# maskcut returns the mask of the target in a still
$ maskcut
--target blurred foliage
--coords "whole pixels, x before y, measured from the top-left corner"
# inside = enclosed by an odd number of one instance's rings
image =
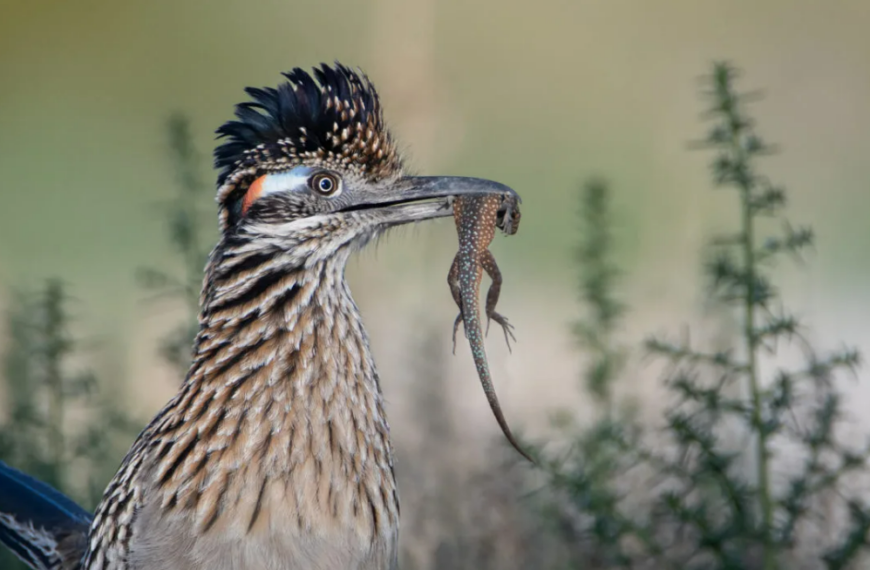
[[[136,274],[141,286],[154,293],[155,299],[170,298],[180,300],[185,304],[186,312],[185,320],[166,336],[161,343],[161,355],[176,371],[180,379],[184,377],[190,364],[192,342],[198,330],[199,297],[202,284],[203,272],[208,256],[207,243],[213,239],[212,232],[208,232],[206,204],[211,203],[212,197],[210,185],[204,183],[199,173],[203,158],[193,144],[189,119],[180,113],[169,118],[167,126],[170,155],[177,177],[177,192],[172,200],[160,205],[166,225],[167,236],[181,267],[175,270],[149,267],[140,268]]]
[[[130,418],[124,411],[127,407],[109,398],[91,371],[73,372],[72,360],[80,359],[76,349],[81,344],[70,332],[69,300],[65,286],[57,280],[49,280],[39,292],[16,292],[8,318],[9,341],[4,360],[6,422],[0,428],[0,459],[58,488],[88,509],[94,509],[132,441],[144,423]],[[161,344],[160,352],[164,359],[178,371],[179,378],[183,378],[189,364],[192,340],[196,333],[200,286],[207,254],[201,245],[207,238],[203,206],[212,198],[198,173],[202,158],[193,146],[188,119],[176,114],[168,122],[168,144],[179,182],[176,197],[160,207],[165,215],[168,237],[182,269],[176,272],[147,268],[138,271],[138,281],[156,296],[182,299],[187,310],[185,322],[168,333]],[[5,549],[0,549],[0,568],[26,568]]]
[[[586,185],[581,195],[581,218],[584,230],[583,240],[577,249],[576,262],[580,270],[580,286],[581,300],[588,313],[586,318],[575,323],[574,330],[579,345],[590,358],[584,377],[587,391],[609,415],[613,410],[613,384],[618,377],[625,360],[625,350],[614,344],[614,335],[620,326],[626,307],[615,295],[620,271],[610,258],[613,245],[610,214],[609,189],[604,181],[594,180]]]
[[[446,361],[450,354],[443,330],[424,318],[413,334],[409,335],[405,351],[408,369],[414,371],[414,389],[411,402],[411,412],[421,439],[413,446],[404,438],[399,439],[397,474],[402,495],[402,530],[400,567],[406,570],[448,569],[457,570],[519,570],[549,567],[553,543],[538,523],[533,504],[518,497],[517,490],[525,486],[525,459],[519,458],[523,468],[518,468],[517,452],[499,437],[483,463],[468,457],[474,448],[462,427],[469,418],[456,419],[449,372]]]
[[[555,496],[546,520],[574,547],[565,568],[704,568],[715,569],[844,568],[855,563],[867,545],[870,511],[856,494],[854,477],[865,473],[869,447],[847,447],[837,435],[845,420],[836,373],[854,371],[861,358],[850,348],[823,354],[803,338],[804,325],[784,308],[770,270],[784,256],[796,257],[814,238],[809,228],[795,228],[781,217],[787,194],[758,171],[757,160],[773,150],[757,133],[745,107],[755,97],[735,91],[736,69],[724,63],[715,65],[705,85],[712,125],[700,147],[715,150],[711,174],[716,185],[733,189],[740,206],[737,230],[714,239],[704,270],[710,281],[710,295],[739,318],[743,328],[730,349],[708,352],[694,347],[687,336],[677,342],[654,338],[646,341],[646,350],[667,362],[664,384],[672,403],[664,413],[664,430],[652,430],[629,414],[604,416],[587,428],[561,424],[572,443],[567,453],[550,461],[546,470]],[[579,260],[583,274],[580,290],[592,316],[579,327],[581,344],[591,359],[585,373],[588,394],[600,402],[605,401],[618,372],[609,342],[621,312],[621,305],[611,297],[615,272],[607,261],[611,252],[607,232],[606,187],[595,182],[584,190],[585,235]],[[804,365],[795,369],[779,368],[778,352],[794,341],[804,356]],[[761,239],[756,235],[764,218],[781,221],[781,232]],[[760,373],[764,362],[776,370],[767,378]]]
[[[73,361],[80,357],[80,343],[71,333],[70,300],[63,282],[49,279],[40,289],[32,292],[16,292],[7,317],[9,340],[3,360],[3,377],[6,389],[4,421],[0,428],[0,459],[58,488],[89,509],[95,507],[133,437],[141,425],[126,415],[124,406],[100,393],[95,375],[87,369],[74,365]],[[3,548],[0,552],[0,567],[5,569],[26,568]]]

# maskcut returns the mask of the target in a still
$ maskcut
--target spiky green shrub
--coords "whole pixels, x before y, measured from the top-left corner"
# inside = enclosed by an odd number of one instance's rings
[[[0,428],[0,459],[58,488],[88,508],[94,507],[141,423],[134,421],[123,411],[125,407],[101,390],[93,372],[72,362],[82,357],[81,343],[71,331],[72,326],[67,289],[61,281],[52,278],[36,291],[15,293],[7,317],[8,342],[3,359],[3,380],[5,385],[4,420]],[[0,552],[0,568],[25,568],[3,548]]]
[[[849,446],[837,436],[844,421],[843,393],[835,378],[840,372],[855,372],[861,358],[854,349],[825,352],[804,339],[805,324],[785,309],[773,278],[775,264],[785,257],[797,257],[814,239],[809,228],[795,228],[782,217],[787,195],[785,189],[770,182],[759,170],[758,160],[773,150],[757,132],[746,108],[751,99],[735,89],[736,69],[725,63],[715,65],[704,90],[711,127],[699,147],[714,151],[711,174],[715,186],[733,191],[739,208],[734,231],[712,240],[704,267],[711,298],[741,324],[732,347],[707,351],[690,343],[688,337],[675,341],[651,337],[644,350],[666,362],[664,386],[672,403],[665,412],[663,431],[637,424],[632,415],[606,413],[590,428],[565,427],[574,443],[566,454],[551,459],[546,467],[555,497],[547,517],[570,546],[566,568],[706,568],[715,569],[844,568],[856,562],[867,545],[870,512],[849,485],[851,478],[865,474],[868,448]],[[607,212],[600,197],[607,191],[593,184],[585,192],[586,231],[580,264],[584,273],[582,295],[593,315],[579,328],[583,347],[592,361],[586,372],[588,394],[605,403],[621,362],[610,340],[620,313],[620,304],[612,298],[612,265],[600,262],[610,254],[606,236]],[[804,363],[792,369],[782,365],[781,350],[792,342],[798,344]],[[824,522],[837,533],[817,536],[811,546],[806,542],[823,511],[836,517]],[[761,236],[762,220],[780,221],[780,232]]]

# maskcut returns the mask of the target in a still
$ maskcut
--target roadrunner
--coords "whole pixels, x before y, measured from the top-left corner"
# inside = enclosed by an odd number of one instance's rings
[[[277,88],[246,89],[251,100],[236,106],[235,118],[216,131],[224,141],[215,151],[220,239],[208,261],[201,298],[200,329],[194,343],[192,365],[178,393],[139,435],[108,487],[93,517],[57,491],[7,466],[0,465],[0,539],[33,568],[100,570],[376,570],[396,568],[399,508],[389,430],[377,373],[361,318],[344,276],[348,256],[388,229],[404,224],[451,216],[454,197],[470,194],[516,195],[510,188],[486,179],[406,176],[395,142],[387,130],[376,90],[365,76],[338,64],[315,69],[312,75],[295,68]]]

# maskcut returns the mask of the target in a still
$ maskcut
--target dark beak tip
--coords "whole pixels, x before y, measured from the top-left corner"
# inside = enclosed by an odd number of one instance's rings
[[[512,188],[505,186],[506,191],[502,194],[506,197],[504,198],[509,198],[513,200],[517,206],[518,205],[522,204],[522,199],[520,195]]]

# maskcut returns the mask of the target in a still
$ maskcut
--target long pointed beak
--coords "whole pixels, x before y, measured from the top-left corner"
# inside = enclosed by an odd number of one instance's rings
[[[498,195],[521,202],[519,195],[508,186],[491,180],[467,177],[441,176],[424,177],[406,176],[385,186],[371,189],[364,197],[340,210],[342,212],[360,211],[379,212],[378,224],[393,225],[444,217],[453,215],[452,204],[455,197],[466,195]]]
[[[491,180],[467,177],[441,176],[424,177],[406,176],[383,186],[372,188],[340,211],[376,209],[426,201],[437,202],[443,207],[451,206],[453,197],[464,195],[479,194],[501,195],[506,198],[511,197],[520,202],[520,197],[514,190],[503,184]]]
[[[471,194],[494,194],[506,197],[510,196],[521,202],[519,195],[511,188],[503,184],[491,180],[468,177],[442,176],[432,176],[418,177],[410,176],[401,178],[398,182],[392,186],[394,193],[393,201],[400,201],[405,202],[452,197]]]

